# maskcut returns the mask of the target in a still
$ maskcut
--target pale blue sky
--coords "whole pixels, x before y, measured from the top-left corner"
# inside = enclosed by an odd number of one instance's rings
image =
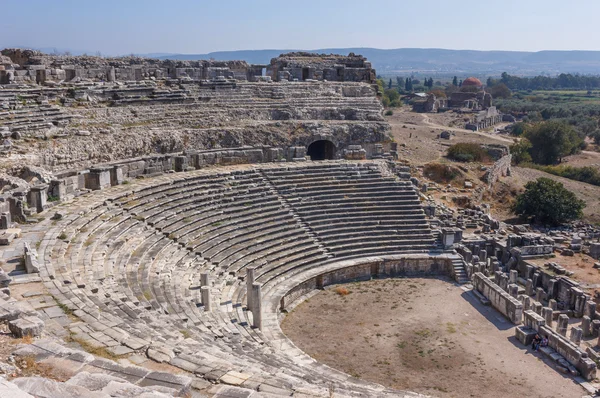
[[[460,1],[442,0],[417,1],[389,0],[376,1],[332,0],[262,0],[246,1],[160,0],[0,0],[0,48],[17,45],[41,48],[49,47],[115,54],[169,52],[174,53],[202,53],[225,50],[256,49],[312,49],[338,47],[406,48],[411,47],[489,50],[600,50],[600,28],[595,20],[600,14],[600,0],[466,0]]]

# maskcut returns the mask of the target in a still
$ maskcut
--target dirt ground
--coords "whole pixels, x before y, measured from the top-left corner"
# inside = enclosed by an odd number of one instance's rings
[[[463,126],[464,116],[452,112],[436,114],[413,112],[406,106],[394,111],[394,115],[386,117],[392,128],[392,135],[399,144],[399,158],[417,167],[433,161],[449,162],[444,156],[449,146],[459,142],[467,142],[510,145],[514,140],[506,135],[496,134],[492,131],[482,132],[472,132],[455,126]],[[542,177],[547,177],[558,181],[564,184],[566,188],[574,192],[587,203],[584,213],[584,218],[587,222],[600,224],[600,187],[552,175],[541,171],[514,166],[512,176],[502,179],[499,184],[506,184],[505,191],[499,201],[492,200],[492,216],[504,221],[514,218],[508,208],[513,197],[522,190],[527,182]],[[580,154],[565,158],[565,164],[576,166],[589,166],[600,167],[600,153],[591,151],[585,151]],[[450,140],[436,138],[444,130],[450,131],[452,135]],[[466,178],[478,183],[477,173],[467,173]],[[477,169],[476,164],[460,164],[469,168]]]
[[[559,264],[568,270],[574,272],[574,275],[570,277],[580,283],[583,288],[590,289],[600,290],[600,269],[592,268],[597,261],[588,255],[581,253],[576,253],[572,256],[563,256],[556,253],[556,257],[547,259],[542,258],[529,260],[527,262],[540,266],[550,262],[554,262]],[[589,293],[593,293],[593,291],[589,291]]]
[[[462,120],[465,116],[453,113],[435,114],[416,113],[411,111],[406,106],[394,111],[394,115],[386,117],[392,128],[392,135],[399,144],[405,144],[399,148],[399,155],[401,159],[407,160],[413,165],[420,165],[440,159],[446,152],[448,146],[458,142],[495,143],[509,145],[513,141],[502,136],[480,132],[474,132],[460,128],[452,127],[459,122],[463,124]],[[449,131],[453,134],[450,140],[436,138],[442,131]]]
[[[515,339],[513,326],[492,308],[483,306],[474,296],[447,280],[428,278],[405,279],[401,278],[346,284],[319,293],[300,305],[286,316],[282,324],[283,331],[300,348],[319,361],[359,378],[403,390],[408,390],[439,397],[484,397],[488,398],[527,397],[582,397],[586,392],[572,379],[557,372],[536,353],[523,346]],[[340,287],[348,290],[349,294],[343,295],[335,291]]]

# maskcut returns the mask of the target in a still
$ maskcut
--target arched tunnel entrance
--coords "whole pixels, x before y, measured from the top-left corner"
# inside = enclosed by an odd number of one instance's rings
[[[325,140],[319,140],[314,142],[309,145],[307,150],[307,154],[313,161],[318,160],[330,160],[334,159],[336,150],[335,145],[331,141]]]

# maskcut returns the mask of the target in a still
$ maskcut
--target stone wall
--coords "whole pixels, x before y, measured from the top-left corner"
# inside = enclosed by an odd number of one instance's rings
[[[577,369],[586,380],[593,380],[596,376],[597,366],[595,362],[588,357],[588,355],[573,343],[553,330],[545,325],[539,328],[539,333],[548,338],[548,346],[553,349]]]
[[[11,60],[11,64],[3,64],[4,70],[0,71],[0,84],[20,83],[41,84],[48,82],[70,81],[75,82],[84,80],[109,82],[118,81],[139,81],[147,79],[176,79],[197,81],[211,79],[221,76],[238,80],[253,80],[256,69],[251,67],[246,61],[223,61],[201,60],[194,61],[164,60],[137,57],[133,56],[125,57],[73,56],[44,54],[38,51],[18,49],[5,49],[0,53]]]
[[[347,56],[332,54],[318,54],[301,52],[283,54],[272,60],[266,71],[274,81],[293,80],[303,81],[310,80],[344,81],[365,82],[375,83],[376,75],[375,71],[365,57],[351,53]]]
[[[505,177],[511,175],[511,168],[512,156],[511,154],[507,154],[495,162],[492,167],[488,169],[483,179],[487,182],[489,189],[497,182],[500,177]]]
[[[432,275],[445,275],[451,277],[452,269],[451,263],[449,259],[445,257],[425,257],[415,258],[407,257],[398,259],[384,259],[373,261],[368,261],[351,265],[313,277],[305,281],[288,291],[281,301],[281,308],[282,310],[299,298],[309,293],[315,289],[320,289],[326,286],[360,280],[368,280],[374,277],[421,276]]]
[[[492,306],[508,318],[513,323],[517,325],[521,323],[523,308],[523,304],[511,296],[483,274],[477,271],[473,276],[473,283],[476,290],[486,297],[491,302]]]
[[[4,49],[1,53],[4,57],[0,67],[0,84],[24,83],[35,84],[43,84],[49,82],[90,80],[111,82],[116,81],[139,81],[147,79],[174,79],[194,81],[210,80],[219,77],[248,81],[256,81],[262,79],[262,70],[266,69],[269,77],[275,80],[321,80],[334,81],[375,82],[375,71],[365,57],[351,53],[347,56],[304,53],[289,53],[273,59],[269,65],[251,65],[244,61],[225,61],[203,60],[188,61],[174,60],[163,60],[131,56],[127,57],[73,56],[44,54],[36,50]],[[5,60],[10,58],[10,64]]]

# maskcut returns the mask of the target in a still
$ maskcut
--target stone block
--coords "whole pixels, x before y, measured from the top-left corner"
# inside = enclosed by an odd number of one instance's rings
[[[530,346],[532,343],[533,339],[537,333],[535,330],[525,326],[519,326],[515,328],[515,336],[520,342],[526,346]]]
[[[44,326],[44,322],[40,319],[34,316],[27,316],[22,318],[14,320],[9,322],[9,328],[12,333],[17,337],[21,338],[27,336],[37,337],[41,336]]]

